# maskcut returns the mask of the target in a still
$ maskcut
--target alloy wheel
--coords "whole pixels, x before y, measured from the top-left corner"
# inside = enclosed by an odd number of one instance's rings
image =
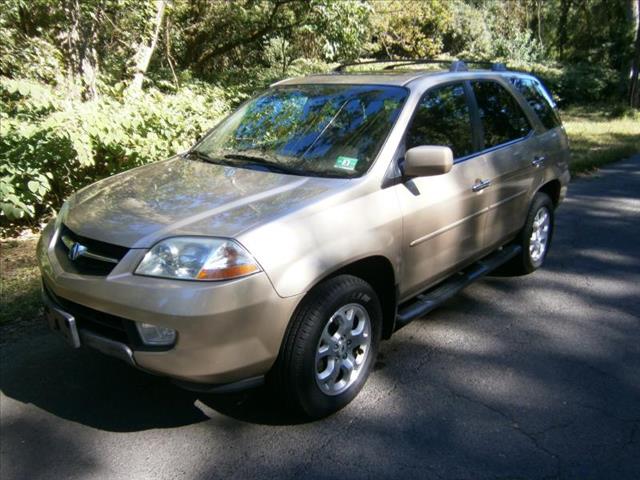
[[[533,264],[538,265],[541,263],[547,250],[551,223],[551,216],[548,208],[543,206],[536,213],[534,218],[532,231],[529,242],[529,254]]]
[[[367,310],[362,306],[356,303],[351,303],[341,307],[330,317],[323,330],[317,346],[315,358],[315,376],[317,384],[323,393],[330,395],[338,395],[344,392],[356,381],[364,366],[371,348],[371,322]]]

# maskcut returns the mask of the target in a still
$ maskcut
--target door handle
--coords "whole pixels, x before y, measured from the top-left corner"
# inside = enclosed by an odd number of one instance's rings
[[[531,162],[532,166],[533,166],[536,168],[538,168],[544,165],[545,161],[546,160],[544,156],[536,156]]]
[[[478,180],[472,187],[472,191],[476,192],[480,191],[490,186],[491,184],[491,180]]]

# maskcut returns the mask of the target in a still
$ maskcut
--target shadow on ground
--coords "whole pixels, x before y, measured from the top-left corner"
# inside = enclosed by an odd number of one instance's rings
[[[194,406],[196,395],[175,387],[166,380],[141,373],[118,361],[94,352],[71,349],[53,334],[43,333],[30,342],[28,356],[22,358],[20,363],[14,363],[10,351],[3,360],[3,374],[0,380],[0,387],[5,395],[21,402],[32,404],[59,417],[103,430],[124,432],[156,428],[163,428],[187,425],[204,420],[206,416]]]
[[[59,417],[106,431],[131,432],[149,429],[185,426],[207,420],[208,416],[202,411],[204,406],[241,421],[269,425],[291,425],[307,421],[284,409],[266,387],[233,394],[215,395],[192,392],[178,387],[165,378],[157,377],[138,371],[119,361],[90,350],[73,350],[54,334],[39,328],[39,334],[29,342],[28,353],[18,364],[12,360],[11,347],[5,349],[0,386],[4,395],[26,404],[32,404]],[[16,347],[24,349],[25,345],[21,343]]]

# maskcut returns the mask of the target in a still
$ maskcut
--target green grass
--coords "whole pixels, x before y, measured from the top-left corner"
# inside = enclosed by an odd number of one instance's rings
[[[40,286],[40,278],[35,255],[36,240],[32,238],[27,239],[1,240],[0,248],[0,325],[10,321],[31,320],[41,314]]]
[[[586,173],[594,171],[601,166],[640,152],[640,112],[628,110],[621,106],[590,106],[572,107],[562,111],[563,122],[569,137],[572,156],[571,170],[573,174]]]

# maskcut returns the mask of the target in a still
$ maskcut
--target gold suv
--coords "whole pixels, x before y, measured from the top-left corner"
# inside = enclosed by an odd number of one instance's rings
[[[241,106],[182,155],[109,177],[72,195],[42,234],[38,249],[47,317],[51,328],[63,334],[74,347],[88,346],[121,359],[142,370],[170,377],[184,387],[212,392],[224,392],[258,385],[267,379],[293,408],[310,417],[322,417],[346,405],[358,394],[372,369],[380,340],[433,309],[474,280],[500,266],[516,273],[528,273],[541,266],[549,249],[554,223],[554,210],[563,199],[569,179],[567,139],[552,98],[537,78],[496,65],[472,71],[459,61],[442,70],[347,74],[345,66],[332,74],[284,80]]]

